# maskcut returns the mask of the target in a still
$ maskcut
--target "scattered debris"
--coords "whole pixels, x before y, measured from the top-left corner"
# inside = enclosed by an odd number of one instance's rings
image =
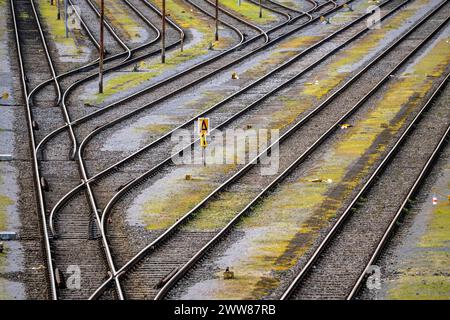
[[[94,105],[90,104],[92,103],[86,102],[84,104],[85,107],[94,107]]]
[[[3,253],[4,249],[4,243],[2,242],[0,242],[0,253]]]
[[[8,92],[4,92],[2,95],[2,99],[5,100],[7,100],[9,97],[9,93]]]
[[[139,67],[138,63],[136,63],[133,68],[132,71],[135,72],[139,72]]]
[[[327,179],[327,183],[331,184],[333,181],[332,179]]]
[[[248,129],[246,130],[252,129],[252,125],[251,124],[247,124],[246,128]]]
[[[7,231],[4,231],[0,232],[0,240],[5,241],[10,241],[15,240],[17,239],[17,235],[16,232]]]
[[[209,42],[208,49],[209,50],[214,50],[214,46],[213,42]]]
[[[234,272],[230,271],[228,266],[223,274],[224,280],[233,279],[234,277]]]
[[[192,180],[192,175],[188,174],[185,175],[185,180],[189,180],[187,181]]]
[[[238,72],[233,72],[232,75],[231,79],[232,78],[234,80],[240,79],[239,78],[239,77],[237,73]]]
[[[346,129],[352,127],[352,125],[350,124],[341,124],[340,127],[342,129]]]
[[[310,182],[317,183],[323,182],[323,179],[317,178],[318,179],[314,179],[310,180]]]

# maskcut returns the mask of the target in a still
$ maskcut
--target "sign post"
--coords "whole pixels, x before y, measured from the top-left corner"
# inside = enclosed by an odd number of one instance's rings
[[[202,148],[202,161],[204,166],[206,166],[206,154],[205,150],[208,144],[207,141],[206,136],[209,135],[209,118],[198,118],[198,133],[200,136],[200,145]]]

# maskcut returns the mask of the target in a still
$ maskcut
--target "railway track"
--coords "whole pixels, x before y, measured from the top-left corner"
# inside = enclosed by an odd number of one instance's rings
[[[29,114],[30,130],[38,130],[32,109],[36,108],[37,103],[46,103],[51,106],[61,103],[61,89],[45,39],[44,32],[41,26],[33,1],[28,2],[22,1],[15,3],[11,0],[11,7],[16,35],[16,42],[18,49],[19,60],[24,86],[24,91],[27,108]],[[29,67],[34,65],[29,61],[36,61],[40,63],[47,62],[47,68],[40,65],[38,70],[45,70],[52,75],[52,80],[56,89],[56,101],[49,101],[36,99],[35,95],[37,91],[42,89],[50,81],[43,81],[45,75],[30,84],[25,71],[25,66]],[[42,192],[46,187],[47,182],[41,178],[36,149],[36,143],[37,139],[34,131],[31,140],[36,181],[39,181],[38,197],[41,216],[41,221],[44,231],[46,230],[45,207],[45,202],[46,198]],[[52,298],[56,298],[54,276],[55,276],[51,262],[53,258],[49,245],[50,241],[47,238],[44,244],[46,249],[47,261],[49,262],[50,284],[52,294]],[[35,48],[23,40],[24,34],[31,35],[30,30],[39,34],[32,39],[41,39],[42,49]],[[31,28],[27,28],[27,24],[22,21],[23,17],[27,17],[30,23],[35,23]],[[43,52],[46,58],[36,59],[35,52]],[[21,19],[16,20],[16,11],[21,11]],[[71,121],[67,121],[67,109],[63,107],[63,113],[66,118],[66,123]],[[34,54],[32,60],[24,60],[32,55],[29,54]],[[16,5],[20,6],[19,10],[14,9]],[[48,94],[48,90],[41,91]],[[48,236],[45,231],[44,237]],[[22,53],[27,51],[27,55]],[[77,72],[83,68],[78,68]],[[36,88],[31,90],[29,88]],[[21,47],[25,47],[25,50]],[[37,113],[35,109],[34,113]]]
[[[15,33],[15,34],[21,79],[24,95],[24,99],[26,103],[27,122],[30,139],[33,166],[38,207],[43,237],[44,250],[44,254],[46,261],[46,265],[49,278],[50,292],[52,298],[57,299],[56,291],[56,287],[52,256],[46,222],[46,216],[43,192],[40,181],[38,160],[34,151],[36,147],[36,140],[34,135],[32,111],[28,97],[30,82],[25,73],[24,63],[31,64],[30,60],[25,60],[22,54],[22,48],[20,43],[19,30],[26,31],[28,37],[34,33],[35,33],[35,38],[40,38],[39,28],[37,24],[27,28],[26,24],[22,24],[16,20],[16,5],[21,8],[20,12],[31,12],[30,7],[27,8],[22,1],[15,1],[11,0],[10,2]],[[49,73],[50,66],[45,63],[46,59],[34,59],[35,62],[45,64],[39,66],[39,70],[45,70]],[[31,49],[32,51],[39,52],[39,49]],[[32,80],[43,81],[43,79],[32,79]],[[33,23],[29,18],[27,23]],[[27,17],[32,17],[32,15],[27,15]]]
[[[308,262],[283,295],[283,299],[308,299],[312,298],[327,299],[351,299],[362,284],[364,277],[381,250],[400,215],[433,164],[437,159],[441,150],[448,140],[450,132],[450,124],[438,120],[442,117],[450,119],[450,110],[444,97],[448,97],[448,84],[450,76],[448,74],[403,133],[400,138],[338,220]],[[314,270],[309,266],[314,265]]]
[[[420,173],[416,176],[415,180],[397,211],[382,235],[370,257],[363,271],[358,278],[352,289],[346,298],[348,300],[356,298],[363,285],[364,281],[371,273],[370,269],[380,256],[383,251],[396,227],[396,224],[409,207],[411,202],[417,194],[431,170],[448,143],[449,128],[448,126],[446,131],[421,169]],[[449,74],[443,81],[426,104],[429,107],[437,103],[446,103],[444,101],[448,101],[448,90]],[[443,99],[447,94],[447,100]],[[435,101],[441,98],[441,102]]]
[[[66,197],[59,202],[54,208],[52,211],[52,214],[58,210],[64,203],[66,203],[69,197],[75,194],[75,192],[81,189],[82,185],[79,186],[66,195]],[[109,125],[105,126],[106,127]],[[81,147],[80,150],[82,149]]]
[[[186,122],[158,137],[149,139],[150,143],[137,151],[125,157],[123,151],[120,155],[123,159],[117,159],[113,152],[109,153],[103,152],[97,155],[109,160],[103,161],[109,166],[91,178],[95,180],[94,190],[106,185],[117,188],[121,185],[131,180],[129,172],[123,172],[128,178],[114,181],[118,175],[106,175],[125,167],[138,168],[132,171],[142,171],[141,168],[157,166],[159,170],[164,166],[171,166],[172,151],[178,142],[171,141],[172,134],[181,129],[190,129],[198,117],[207,116],[215,123],[221,124],[216,129],[224,128],[237,119],[241,118],[254,109],[265,99],[289,84],[286,80],[298,74],[303,74],[343,47],[343,43],[352,35],[358,33],[365,25],[365,15],[359,19],[331,34],[315,44],[300,52],[273,70],[214,105],[205,111],[195,115]],[[121,117],[103,126],[99,127],[86,136],[79,149],[79,158],[87,158],[92,163],[94,151],[89,152],[87,157],[83,154],[92,138],[101,133],[95,138],[102,140],[107,139],[108,133],[114,129],[114,125],[118,124],[123,128],[131,125],[131,121],[124,122],[129,116]],[[152,115],[164,116],[164,111],[157,107],[153,113],[153,107],[150,114],[131,112],[134,118],[148,117]],[[102,196],[99,200],[101,205],[107,205],[110,197]],[[164,109],[167,109],[168,101],[164,100]],[[101,176],[105,176],[106,180],[100,181]],[[257,101],[249,105],[249,101]],[[193,135],[191,140],[196,141]],[[333,40],[337,43],[330,44]],[[138,177],[134,172],[134,177]],[[159,156],[154,157],[155,153]],[[97,150],[98,146],[93,148]]]
[[[126,102],[134,105],[139,104],[133,98],[139,97],[147,92],[151,92],[155,96],[162,94],[154,89],[161,89],[161,91],[170,91],[166,84],[171,84],[175,89],[178,92],[210,77],[238,62],[242,61],[258,51],[267,47],[262,46],[236,59],[229,59],[232,61],[222,66],[211,65],[210,69],[215,71],[208,72],[199,78],[197,74],[191,74],[195,69],[203,70],[204,65],[209,65],[220,58],[234,54],[237,47],[235,47],[183,71],[167,78],[133,94],[108,105],[104,106],[94,112],[82,115],[75,116],[76,120],[70,125],[77,126],[85,122],[98,116],[103,113],[119,106],[123,107]],[[42,145],[57,135],[66,130],[69,125],[68,124],[53,131],[44,138],[41,144]],[[284,34],[272,40],[271,45],[279,41],[300,29],[299,27],[295,27],[287,33],[289,34]],[[239,46],[248,45],[252,44],[262,36],[260,35],[244,41],[242,40]],[[183,76],[188,83],[183,86],[183,84],[173,81]],[[271,29],[268,33],[278,31],[285,23]],[[89,78],[83,80],[84,83],[95,78],[98,74],[92,74]],[[318,7],[321,11],[332,2],[328,2]],[[73,110],[85,110],[84,106],[79,106]],[[196,79],[195,81],[189,81],[190,77]],[[134,62],[139,61],[140,59],[131,61]],[[176,91],[172,91],[172,96]],[[318,16],[315,20],[319,18]]]
[[[150,246],[146,249],[148,250],[151,246]],[[182,218],[181,220],[183,220]]]
[[[326,132],[299,157],[286,168],[280,176],[269,184],[254,200],[248,203],[243,210],[238,213],[227,225],[217,233],[215,237],[203,246],[198,252],[194,254],[190,260],[181,267],[178,265],[178,271],[172,275],[170,279],[156,297],[158,299],[165,296],[175,284],[179,284],[180,279],[196,266],[196,263],[206,255],[208,251],[218,244],[227,233],[232,232],[234,226],[248,215],[254,207],[258,204],[262,197],[272,190],[277,185],[300,163],[304,161],[315,148],[335,130],[339,127],[343,120],[360,107],[370,94],[370,93],[358,103],[342,117]],[[160,258],[164,254],[166,249],[174,248],[171,242],[163,245],[159,248],[148,250],[147,254],[154,256],[153,259],[145,259],[144,267],[137,267],[141,270],[148,268],[148,264],[156,263],[157,261],[161,262]],[[203,260],[201,271],[195,272],[194,281],[199,280],[200,274],[208,268]],[[183,231],[179,231],[174,230],[175,236],[182,238]],[[178,248],[179,251],[188,250],[185,245],[183,248]],[[253,174],[249,179],[253,180],[258,174]],[[176,297],[180,297],[174,292],[171,298]],[[283,155],[283,145],[281,145],[280,153]],[[389,74],[385,77],[383,82],[389,79]],[[293,135],[299,140],[300,135]],[[141,259],[144,254],[144,252],[141,252]],[[236,188],[236,190],[242,190],[242,188]],[[416,48],[413,52],[418,51]],[[227,238],[232,236],[225,236]],[[422,45],[417,46],[421,47]]]
[[[64,101],[65,94],[64,93],[62,100],[63,108],[65,112],[64,114],[66,118],[65,120],[67,120],[65,122],[69,124],[69,129],[71,130],[70,122],[72,122],[68,118],[67,108],[66,107]],[[59,251],[65,253],[67,252],[71,252],[68,249],[72,247],[73,243],[71,244],[68,245],[70,246],[63,247],[63,249]],[[130,50],[127,46],[126,48],[127,53],[128,51],[127,58],[127,59],[130,57],[131,53],[131,48]],[[76,139],[74,134],[72,134],[73,145],[76,146]],[[42,36],[42,31],[39,27],[39,30],[41,30],[41,38],[44,39],[43,34]],[[110,26],[110,30],[114,35],[114,33],[111,27]],[[61,99],[59,94],[58,98],[58,102]],[[56,179],[60,180],[60,177],[57,176]],[[81,172],[83,172],[83,168],[81,166]],[[37,15],[35,15],[36,19],[38,22]],[[57,81],[54,82],[59,86],[59,85]],[[51,61],[50,57],[49,59],[49,63]],[[90,198],[91,202],[92,202],[92,197]],[[98,254],[94,255],[94,256],[98,256]],[[119,40],[120,40],[120,38],[116,38]],[[56,75],[54,77],[56,80]],[[97,272],[100,274],[101,274],[101,272]],[[45,41],[42,42],[45,44]],[[39,179],[41,182],[42,183],[41,179]],[[65,258],[66,257],[62,258],[64,260]],[[48,180],[44,180],[42,181],[46,181]],[[100,270],[96,270],[94,271],[98,271]],[[52,288],[54,285],[53,283]],[[94,8],[92,5],[92,2],[91,5]],[[47,184],[47,183],[48,182],[44,183]]]

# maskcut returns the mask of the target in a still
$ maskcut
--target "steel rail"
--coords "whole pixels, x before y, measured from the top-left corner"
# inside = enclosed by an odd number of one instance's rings
[[[77,161],[82,177],[82,181],[85,181],[85,185],[90,205],[96,219],[96,223],[99,228],[100,233],[104,251],[111,275],[116,274],[116,270],[113,258],[112,257],[111,252],[106,236],[104,229],[101,222],[101,218],[99,214],[99,210],[96,202],[95,197],[89,182],[85,165],[84,160],[81,153],[78,153],[78,161]],[[118,278],[114,278],[116,290],[119,300],[124,300],[124,297],[121,285]],[[75,148],[76,146],[76,140],[75,142]],[[64,99],[63,102],[64,105]],[[67,122],[70,123],[70,121]]]
[[[222,128],[252,109],[259,104],[300,77],[305,74],[362,35],[370,29],[366,28],[351,38],[305,68],[297,74],[270,91],[263,96],[229,118],[211,130],[213,132]],[[102,222],[104,226],[109,212],[111,208],[122,194],[125,194],[133,185],[138,183],[144,179],[155,174],[163,166],[170,163],[174,156],[193,147],[200,139],[198,139],[187,145],[158,164],[126,185],[117,193],[112,198],[105,207],[102,218]],[[195,122],[198,117],[204,116],[210,111],[215,109],[236,96],[233,95],[222,101],[184,123],[163,136],[124,159],[109,167],[91,178],[90,182],[94,179],[98,179],[101,175],[116,168],[136,156],[166,139],[174,132]],[[338,35],[354,25],[362,21],[370,14],[365,14],[324,39],[287,61],[277,69],[272,71],[253,83],[243,89],[250,88],[267,78],[280,69],[287,66],[295,60],[301,58],[305,54],[314,49],[321,44]],[[383,17],[383,20],[394,13],[409,2],[408,0],[399,5]],[[382,5],[387,5],[390,1],[385,1]]]
[[[288,14],[280,11],[276,9],[274,9],[262,4],[261,7],[265,8],[265,9],[273,12],[283,16],[286,18],[287,22],[291,20],[292,19],[291,15]],[[220,11],[229,15],[237,16],[239,14],[238,11],[236,11],[232,12],[231,9],[226,9],[225,7],[220,5],[220,1],[219,3],[219,8],[218,6],[219,11]],[[204,0],[213,7],[215,7],[215,3],[214,3],[209,0]],[[264,32],[262,28],[256,25],[253,26],[255,26],[259,29]],[[191,0],[185,0],[187,1],[191,3],[192,3]],[[249,1],[253,3],[253,2],[254,1],[250,0]]]
[[[116,32],[110,23],[109,23],[107,18],[104,19],[104,24],[114,38],[127,53],[127,57],[124,59],[127,60],[131,57],[131,50],[125,43],[117,34]],[[93,4],[91,0],[85,0],[99,18],[100,17],[100,13],[97,7]]]
[[[439,154],[447,142],[450,132],[450,127],[449,125],[446,131],[425,164],[403,201],[392,220],[384,232],[369,260],[346,299],[350,300],[354,298],[360,289],[364,280],[367,276],[370,268],[378,258],[386,245],[390,236],[391,236],[400,217],[403,215],[404,211],[410,202],[417,193],[434,164],[437,160]],[[450,78],[450,74],[448,74],[426,103],[422,109],[426,109],[430,108],[438,97],[442,93]],[[423,115],[423,111],[419,114]]]
[[[218,108],[242,93],[255,86],[275,73],[283,69],[321,45],[351,27],[365,19],[369,13],[362,16],[345,26],[288,60],[278,67],[244,88],[199,114],[195,116],[183,124],[165,134],[148,145],[143,147],[129,156],[112,165],[91,178],[96,180],[100,177],[144,152],[150,148],[160,143],[171,136],[171,134],[182,128],[194,123],[198,117],[204,116],[208,113]],[[225,126],[252,109],[263,101],[288,85],[299,77],[305,74],[323,61],[328,58],[368,30],[367,28],[365,31],[361,32],[350,40],[334,49],[321,58],[304,69],[294,77],[286,81],[279,86],[268,92],[262,97],[211,130],[213,132]],[[183,149],[167,158],[159,164],[144,174],[128,184],[112,198],[121,196],[119,194],[126,191],[132,184],[152,175],[164,165],[170,163],[173,156],[190,148],[198,142],[198,139],[190,144],[186,145]],[[87,136],[80,146],[79,152],[83,151],[86,141],[88,141],[96,131],[102,130],[111,124],[100,127]],[[105,208],[102,220],[105,221],[108,210],[113,204],[111,199]],[[408,2],[404,2],[388,14],[387,16],[393,13]],[[383,5],[390,3],[387,0]]]
[[[124,115],[124,117],[128,117],[135,113],[139,112],[153,105],[153,104],[161,102],[163,99],[171,97],[175,93],[171,93],[167,95],[142,107],[137,110]],[[90,182],[94,180],[93,179],[97,178],[97,177],[99,174],[95,176],[89,179]],[[183,88],[188,87],[190,86],[188,85],[182,88],[180,89],[185,89]],[[62,129],[64,128],[60,128],[60,130]],[[175,92],[178,93],[178,92],[179,91]],[[202,80],[201,78],[200,80]]]
[[[67,127],[71,133],[72,137],[72,152],[70,156],[70,159],[74,160],[76,156],[77,150],[77,141],[75,136],[73,132],[73,122],[68,114],[68,108],[66,102],[67,97],[74,88],[87,81],[92,78],[88,76],[77,81],[71,84],[65,91],[62,98],[62,106],[66,111],[67,115],[65,120],[66,120]],[[160,37],[160,33],[158,28],[150,21],[133,5],[127,0],[123,0],[144,22],[148,26],[152,28],[157,34],[156,38],[152,39],[152,40],[141,45],[136,48],[127,50],[128,53],[126,58],[119,64],[122,66],[127,63],[128,60],[130,60],[133,53],[144,48],[148,47],[157,42]],[[117,68],[117,66],[112,66],[114,67],[104,69],[103,72],[104,74],[110,72],[112,68]],[[39,143],[38,148],[41,148],[43,144]],[[94,73],[94,77],[98,75],[98,73]],[[46,137],[44,137],[43,141],[47,141]]]
[[[408,132],[415,122],[412,122],[388,154],[372,174],[369,179],[358,193],[344,212],[338,219],[309,259],[303,268],[282,295],[281,300],[289,299],[299,284],[304,278],[307,273],[311,268],[320,255],[342,225],[345,220],[351,215],[351,208],[353,208],[358,200],[371,186],[378,175],[385,167],[397,151],[400,145],[404,140]],[[412,56],[416,53],[446,25],[450,19],[450,17],[448,17],[428,37],[417,46],[414,49],[408,56],[404,58],[400,64],[393,68],[385,78],[376,87],[381,87],[389,78],[393,74]],[[413,119],[416,121],[422,112]],[[447,0],[442,3],[442,6],[449,2]]]
[[[57,89],[57,98],[56,105],[60,104],[62,98],[61,93],[61,89],[60,84],[57,79],[55,69],[51,58],[49,52],[46,39],[44,35],[40,21],[40,19],[38,15],[35,7],[34,0],[30,0],[30,2],[33,12],[38,28],[40,35],[41,41],[44,47],[48,63],[50,67],[52,74],[52,78],[54,79]],[[64,119],[66,123],[70,123],[70,117],[67,108],[63,102],[61,107]],[[76,144],[76,138],[72,127],[70,125],[69,130],[69,134],[73,144]],[[33,89],[27,98],[30,104],[33,95],[35,91]]]
[[[185,264],[181,267],[163,287],[156,296],[155,300],[162,299],[172,288],[206,253],[209,250],[233,227],[260,201],[265,195],[283,180],[319,146],[336,130],[340,127],[340,124],[352,115],[380,88],[383,83],[389,79],[391,74],[397,70],[407,61],[404,59],[394,68],[368,93],[362,98],[345,114],[337,121],[286,169],[262,191],[241,211]],[[272,148],[283,141],[300,127],[304,123],[310,119],[312,112],[289,130],[251,161],[243,168],[250,168],[256,166],[261,157],[271,152]],[[402,40],[406,38],[405,34],[399,39],[355,76],[358,77],[376,62],[383,57]],[[318,107],[322,107],[328,104],[332,99],[340,94],[352,84],[356,78],[353,77],[338,91],[331,96]],[[244,173],[238,172],[225,183],[233,182]],[[427,20],[431,16],[427,16],[426,18],[417,23],[413,30]],[[189,212],[192,213],[206,202],[202,202]],[[225,188],[220,186],[209,195],[215,194],[217,189],[219,191]],[[445,4],[448,0],[431,13],[433,14]],[[441,29],[443,25],[441,25],[437,30]],[[155,239],[153,246],[157,244]]]

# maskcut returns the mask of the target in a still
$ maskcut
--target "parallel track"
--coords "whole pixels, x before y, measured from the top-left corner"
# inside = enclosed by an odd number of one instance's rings
[[[206,244],[186,263],[178,270],[161,290],[155,298],[160,299],[164,297],[182,277],[190,271],[202,257],[222,239],[238,222],[242,220],[261,199],[276,186],[296,167],[308,157],[311,153],[314,150],[338,128],[340,124],[357,110],[384,82],[388,80],[393,73],[402,65],[406,62],[408,57],[415,53],[445,25],[448,19],[447,19],[429,36],[422,42],[387,75],[363,98],[332,126],[279,176],[239,213],[228,223],[226,227],[220,230],[215,237]],[[432,14],[431,13],[428,17],[420,22],[417,27],[429,18]],[[200,203],[191,213],[192,213],[204,204]],[[337,91],[330,98],[342,93]],[[392,49],[400,40],[391,46]],[[383,53],[384,57],[388,50]],[[354,82],[352,78],[349,83]],[[280,140],[283,140],[284,134]],[[446,2],[439,7],[441,8]],[[151,249],[156,250],[153,246]],[[295,127],[290,130],[297,129]],[[229,181],[233,180],[233,176]]]

